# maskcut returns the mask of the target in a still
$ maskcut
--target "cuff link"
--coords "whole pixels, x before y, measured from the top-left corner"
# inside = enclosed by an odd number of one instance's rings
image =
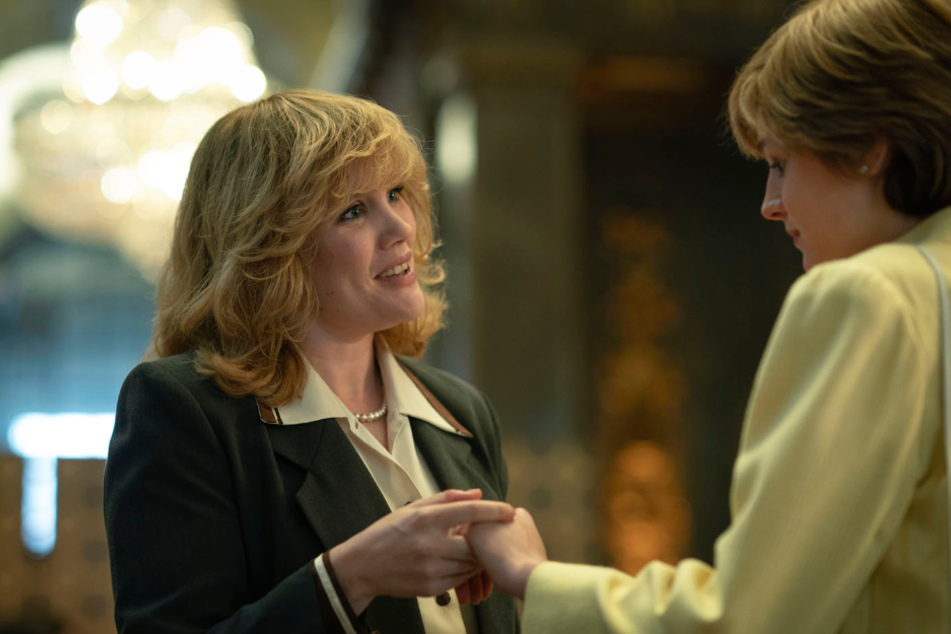
[[[447,591],[435,597],[436,602],[439,606],[444,607],[448,606],[451,602],[451,594]]]

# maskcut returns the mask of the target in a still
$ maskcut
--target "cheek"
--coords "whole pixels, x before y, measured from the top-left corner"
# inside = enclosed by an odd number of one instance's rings
[[[314,262],[313,279],[320,301],[327,302],[333,297],[346,292],[346,288],[354,285],[354,281],[363,269],[360,265],[359,251],[352,245],[333,243],[327,243],[319,250],[318,255]]]
[[[765,201],[768,202],[773,201],[782,197],[782,184],[781,180],[775,172],[775,170],[771,169],[766,182],[765,193]]]
[[[417,219],[415,214],[408,204],[404,206],[404,211],[400,214],[403,220],[409,227],[411,231],[413,238],[415,239],[416,232],[417,226]]]
[[[782,198],[785,209],[787,213],[795,218],[801,215],[803,208],[807,208],[811,205],[808,200],[808,192],[804,192],[799,185],[799,180],[796,174],[794,173],[785,177],[781,184],[781,190],[779,194]]]
[[[334,290],[332,282],[334,278],[330,272],[331,270],[326,257],[319,257],[314,260],[311,273],[311,279],[319,301],[323,310],[329,307],[330,299],[334,294]]]

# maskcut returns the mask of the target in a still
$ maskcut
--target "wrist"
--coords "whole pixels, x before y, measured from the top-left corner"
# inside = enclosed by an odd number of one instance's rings
[[[511,594],[520,599],[524,599],[526,594],[529,580],[531,575],[543,561],[538,561],[532,560],[526,562],[521,565],[513,576],[513,586]]]
[[[327,554],[332,559],[334,572],[343,594],[342,599],[346,600],[356,616],[360,616],[375,596],[362,573],[363,569],[359,555],[359,550],[354,548],[350,539],[329,550]]]

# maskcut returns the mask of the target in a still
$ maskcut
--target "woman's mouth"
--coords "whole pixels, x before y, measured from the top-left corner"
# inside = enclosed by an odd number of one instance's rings
[[[408,262],[398,265],[378,275],[377,278],[382,279],[407,275],[410,270],[410,263]]]
[[[787,230],[788,235],[792,238],[794,246],[798,248],[800,239],[800,232],[795,230]]]

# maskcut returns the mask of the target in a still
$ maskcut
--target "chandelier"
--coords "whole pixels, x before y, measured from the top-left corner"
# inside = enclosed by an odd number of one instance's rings
[[[266,91],[267,79],[254,60],[252,35],[229,0],[87,0],[77,15],[69,65],[60,93],[22,112],[15,122],[15,146],[23,170],[15,194],[27,222],[54,235],[112,245],[137,265],[147,277],[153,277],[168,254],[172,223],[193,154],[203,134],[218,117],[239,104],[257,99]]]

